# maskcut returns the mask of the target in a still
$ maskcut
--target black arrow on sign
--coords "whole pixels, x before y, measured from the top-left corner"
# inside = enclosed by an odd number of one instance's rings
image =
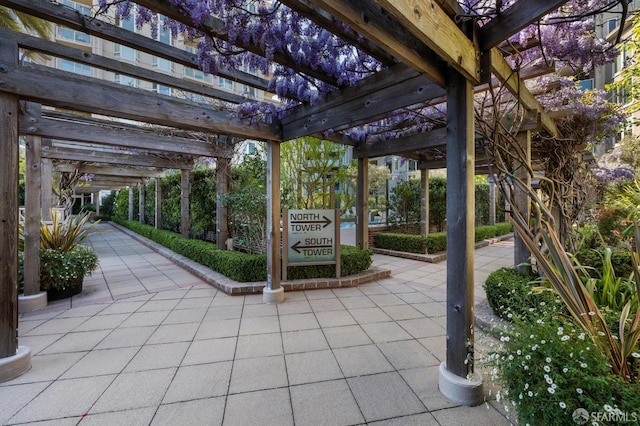
[[[331,245],[308,246],[302,246],[300,245],[300,241],[299,241],[295,243],[291,248],[300,254],[301,253],[299,249],[303,249],[322,248],[333,248],[333,246]]]
[[[303,224],[320,223],[324,223],[323,228],[325,228],[333,222],[330,219],[325,216],[323,216],[323,219],[325,220],[311,221],[292,221],[289,223],[296,224]]]

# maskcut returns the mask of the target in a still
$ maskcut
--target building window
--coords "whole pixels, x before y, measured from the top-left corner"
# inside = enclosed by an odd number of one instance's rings
[[[156,40],[164,44],[172,46],[172,38],[171,29],[164,27],[164,16],[159,16]],[[174,69],[174,64],[170,61],[166,59],[153,56],[153,67],[165,72],[173,73]]]
[[[139,81],[136,79],[132,77],[124,75],[116,74],[114,80],[114,82],[124,85],[132,87],[139,87]]]
[[[250,99],[255,99],[256,97],[256,90],[255,88],[250,86],[244,85],[243,93],[243,97]]]
[[[87,34],[67,28],[63,27],[58,27],[56,31],[57,37],[59,39],[85,45],[91,45],[91,37]]]
[[[69,60],[59,59],[57,61],[57,68],[62,70],[71,72],[79,74],[91,75],[91,69],[88,65],[75,62]]]
[[[152,87],[152,90],[156,93],[170,96],[171,94],[171,87],[154,83]]]
[[[130,61],[140,62],[140,52],[132,48],[118,44],[115,44],[114,49],[114,55],[123,59]],[[135,18],[131,16],[126,20],[117,19],[116,22],[118,26],[122,28],[133,32],[137,32],[135,25]]]
[[[218,77],[218,87],[221,88],[229,90],[233,90],[233,81],[223,77]]]
[[[209,84],[213,84],[213,78],[210,74],[206,74],[199,70],[196,70],[191,68],[185,67],[184,70],[184,75],[189,78],[204,82]]]
[[[66,6],[70,7],[78,11],[82,14],[88,16],[92,15],[91,14],[91,10],[90,6],[85,5],[74,1],[68,0],[62,0],[62,4]]]

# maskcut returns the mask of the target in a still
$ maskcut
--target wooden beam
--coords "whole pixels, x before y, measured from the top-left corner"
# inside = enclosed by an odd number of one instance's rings
[[[232,150],[203,142],[172,136],[166,136],[141,130],[138,131],[120,127],[115,123],[111,126],[100,123],[93,124],[29,115],[22,115],[20,121],[20,134],[25,135],[36,135],[47,138],[72,141],[87,142],[111,146],[125,147],[132,149],[160,152],[171,152],[190,155],[211,157],[220,156],[232,156]]]
[[[237,119],[229,118],[228,112],[216,110],[198,103],[174,98],[131,87],[31,64],[23,66],[5,65],[6,72],[2,74],[1,91],[18,95],[22,98],[51,106],[157,124],[212,133],[217,133],[248,138],[263,139],[280,139],[280,133],[277,126],[257,123],[250,125]]]
[[[401,64],[382,71],[369,78],[362,80],[354,86],[331,93],[325,100],[318,102],[309,108],[299,107],[293,113],[282,120],[284,140],[289,140],[294,138],[341,127],[353,127],[380,119],[389,112],[412,105],[424,102],[442,96],[446,93],[442,88],[414,70]],[[402,96],[397,95],[402,92]]]
[[[56,146],[50,141],[43,141],[43,146],[42,157],[57,160],[61,160],[78,161],[90,163],[101,163],[160,168],[169,169],[190,169],[193,165],[189,162],[182,162],[158,157],[150,155],[136,155],[120,153],[112,153],[97,149],[74,149]]]
[[[181,78],[173,77],[164,73],[142,68],[129,63],[105,57],[58,43],[16,32],[0,28],[0,38],[16,41],[21,48],[71,60],[77,62],[116,73],[126,75],[143,80],[168,86],[196,94],[202,95],[236,104],[246,102],[245,98],[239,95]]]
[[[379,141],[367,146],[358,145],[353,151],[353,158],[362,158],[366,157],[371,158],[379,157],[387,155],[399,155],[408,152],[421,150],[438,147],[446,147],[447,133],[446,128],[442,128],[419,134],[402,137],[395,139],[388,139],[383,141]]]
[[[375,46],[366,40],[361,40],[357,33],[337,23],[334,17],[325,11],[315,6],[306,0],[280,0],[280,3],[284,4],[299,14],[309,19],[342,39],[353,46],[357,46],[359,50],[378,60],[387,66],[393,66],[396,62],[394,56],[389,52]]]
[[[123,167],[119,165],[87,165],[78,163],[80,164],[59,164],[53,167],[55,171],[62,172],[73,172],[78,171],[79,173],[92,174],[99,176],[114,176],[130,178],[159,177],[164,174],[164,170],[160,169],[153,169],[137,167]]]
[[[567,2],[567,0],[539,0],[535,1],[517,1],[481,27],[479,37],[480,48],[482,51],[489,50],[519,31]]]
[[[540,104],[531,93],[519,77],[518,73],[512,70],[510,66],[496,48],[489,50],[491,71],[498,79],[519,101],[526,109],[540,112],[541,123],[544,129],[555,137],[559,136],[558,130],[554,122],[544,110]]]
[[[124,29],[100,19],[95,19],[81,14],[74,9],[59,3],[45,1],[23,0],[0,0],[0,5],[35,16],[48,21],[116,43],[196,69],[200,69],[197,55]],[[222,68],[217,71],[217,75],[263,90],[267,90],[268,81],[254,75],[239,71]]]
[[[51,221],[51,209],[54,205],[53,204],[53,163],[51,159],[45,158],[41,158],[41,169],[42,183],[41,188],[42,190],[41,195],[42,217],[43,221]]]
[[[331,15],[380,48],[390,52],[402,62],[425,74],[428,79],[441,86],[445,84],[445,74],[436,56],[418,39],[401,25],[382,10],[379,5],[370,0],[308,0],[308,2]]]
[[[381,6],[401,23],[409,31],[430,49],[457,71],[463,74],[467,79],[475,84],[480,83],[480,49],[458,28],[454,22],[436,2],[421,2],[410,0],[375,0]]]

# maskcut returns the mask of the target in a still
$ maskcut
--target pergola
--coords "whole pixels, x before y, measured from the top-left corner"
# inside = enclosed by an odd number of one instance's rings
[[[474,126],[474,92],[489,89],[492,84],[502,84],[531,116],[517,138],[531,157],[531,129],[557,136],[556,126],[521,80],[545,71],[535,70],[514,71],[504,57],[514,52],[497,48],[508,37],[566,2],[562,0],[518,1],[480,28],[472,19],[458,23],[457,17],[464,14],[456,0],[411,1],[407,0],[279,0],[283,7],[288,7],[384,64],[386,68],[346,88],[320,69],[298,65],[288,53],[274,52],[274,61],[337,88],[328,96],[311,105],[301,102],[280,120],[250,123],[231,117],[225,108],[247,100],[230,93],[23,34],[0,29],[0,154],[3,164],[0,174],[0,191],[5,201],[0,205],[0,347],[0,380],[3,370],[20,374],[31,366],[28,348],[17,347],[17,307],[18,136],[27,135],[27,169],[31,172],[52,167],[50,160],[67,160],[59,170],[94,174],[94,190],[128,186],[168,168],[182,170],[183,194],[188,191],[188,172],[195,157],[205,156],[217,159],[218,190],[224,192],[228,184],[225,179],[233,143],[246,139],[267,141],[268,279],[264,293],[265,303],[276,303],[285,300],[280,281],[280,144],[297,137],[314,136],[353,146],[358,163],[357,245],[367,247],[367,158],[396,154],[419,160],[424,185],[428,169],[447,167],[447,357],[440,369],[440,388],[447,398],[469,406],[481,401],[481,383],[468,379],[473,373],[474,333],[473,294],[474,206],[474,173],[487,173],[490,160],[478,148]],[[90,19],[69,8],[44,0],[0,0],[0,4],[102,39],[120,44],[193,68],[198,68],[197,56],[102,21]],[[371,143],[355,141],[345,131],[387,117],[400,108],[412,109],[446,101],[447,126]],[[214,99],[212,106],[19,61],[19,49],[43,53]],[[39,190],[47,173],[29,173],[25,220],[25,259],[37,258],[37,236],[41,205]],[[193,27],[187,15],[168,0],[135,0],[136,4]],[[235,69],[220,69],[218,75],[264,91],[269,86],[266,80]],[[227,41],[223,22],[213,16],[196,26],[202,33]],[[89,118],[87,113],[147,123],[142,126]],[[238,47],[265,56],[264,47],[237,40]],[[224,211],[218,211],[218,227],[224,235]],[[151,126],[173,129],[163,135]],[[25,288],[25,296],[39,289]],[[209,135],[202,139],[192,134]],[[41,109],[41,105],[58,109]]]

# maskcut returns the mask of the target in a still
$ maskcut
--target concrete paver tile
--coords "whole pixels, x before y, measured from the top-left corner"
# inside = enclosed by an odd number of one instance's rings
[[[290,398],[288,389],[282,388],[227,396],[227,402],[224,416],[223,425],[228,426],[269,425],[286,426],[294,424]],[[247,409],[247,401],[251,401],[251,409]]]
[[[221,396],[226,395],[228,389],[231,373],[232,363],[229,361],[225,362],[183,366],[178,369],[175,376],[172,381],[163,400],[163,404],[178,402]]]
[[[201,426],[213,426],[222,424],[225,405],[225,397],[219,397],[160,405],[151,425],[156,426],[164,425],[169,426],[180,425]]]
[[[329,349],[329,347],[323,333],[320,329],[313,329],[309,330],[286,332],[282,333],[282,340],[285,354],[315,351]]]
[[[420,401],[398,373],[392,372],[360,377],[355,377],[347,379],[349,385],[359,406],[362,411],[367,422],[426,412],[426,408]]]
[[[203,340],[199,340],[192,342],[182,362],[182,365],[188,365],[224,361],[233,360],[236,348],[237,338],[235,337],[231,337],[229,338],[223,338]]]
[[[318,382],[342,378],[344,377],[337,362],[332,352],[328,350],[324,351],[320,351],[291,354],[285,356],[287,369],[290,385]]]
[[[117,376],[96,402],[90,410],[89,414],[108,412],[148,407],[159,406],[175,374],[176,368],[168,368],[156,370],[140,371],[123,373]]]
[[[288,385],[284,356],[272,356],[274,357],[254,358],[234,361],[229,392],[230,393],[240,393],[284,387]]]
[[[365,422],[362,414],[345,380],[334,380],[325,382],[291,386],[291,399],[295,424],[299,426],[332,426],[351,425]]]
[[[388,362],[380,350],[374,345],[368,345],[364,346],[359,346],[334,349],[333,352],[345,377],[350,377],[367,375],[385,372],[389,372],[394,370],[393,366]]]

